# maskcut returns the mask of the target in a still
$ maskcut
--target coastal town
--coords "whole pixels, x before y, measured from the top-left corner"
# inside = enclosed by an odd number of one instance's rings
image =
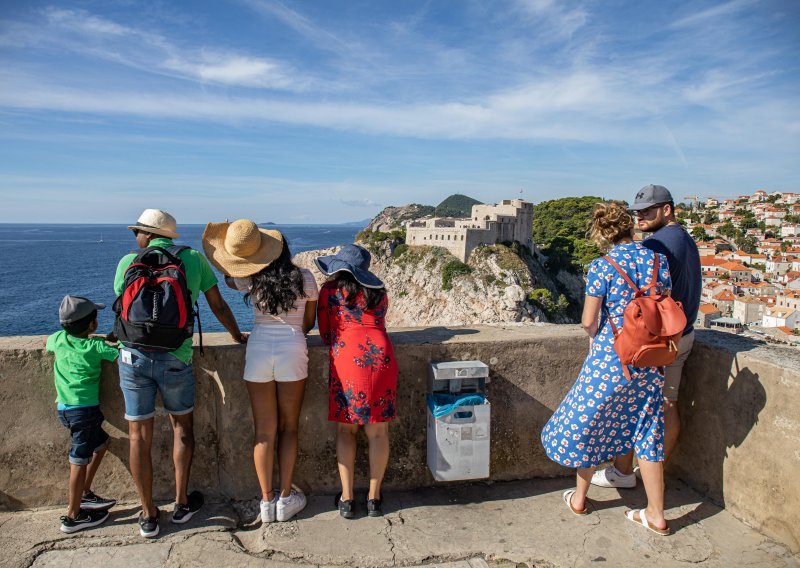
[[[695,195],[683,198],[684,202],[676,205],[677,216],[697,242],[702,266],[702,298],[696,326],[758,337],[767,341],[800,345],[800,194],[789,192],[770,192],[759,190],[750,195],[728,197]]]

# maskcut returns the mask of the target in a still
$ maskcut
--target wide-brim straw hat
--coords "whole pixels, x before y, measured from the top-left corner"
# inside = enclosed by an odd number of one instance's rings
[[[384,283],[368,269],[372,260],[370,253],[364,248],[354,244],[347,244],[339,252],[334,255],[319,256],[315,259],[315,263],[322,273],[329,276],[341,271],[350,272],[358,283],[367,288],[379,289],[384,287]]]
[[[176,231],[176,221],[174,217],[165,211],[158,209],[145,209],[137,221],[135,225],[128,226],[129,229],[138,230],[173,239],[180,236]]]
[[[283,237],[280,231],[259,228],[252,220],[241,219],[233,222],[208,223],[202,236],[202,242],[205,253],[210,262],[225,275],[242,278],[258,273],[279,257],[283,247]]]

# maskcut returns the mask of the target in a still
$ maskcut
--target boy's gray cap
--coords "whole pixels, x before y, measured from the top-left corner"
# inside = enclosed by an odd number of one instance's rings
[[[105,309],[105,304],[97,304],[84,297],[66,295],[62,301],[59,310],[59,318],[61,324],[70,324],[88,316],[96,310]]]
[[[650,184],[640,189],[636,195],[633,203],[630,207],[631,210],[636,211],[643,210],[655,205],[667,203],[673,201],[671,194],[665,186]]]

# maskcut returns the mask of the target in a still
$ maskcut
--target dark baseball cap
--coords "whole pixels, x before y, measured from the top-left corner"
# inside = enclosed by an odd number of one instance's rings
[[[84,297],[66,295],[62,301],[59,310],[59,318],[61,324],[70,324],[87,317],[97,310],[106,308],[104,304],[97,304]]]
[[[672,195],[666,187],[659,185],[650,184],[640,189],[636,195],[633,203],[629,210],[638,211],[651,207],[655,205],[673,202]]]

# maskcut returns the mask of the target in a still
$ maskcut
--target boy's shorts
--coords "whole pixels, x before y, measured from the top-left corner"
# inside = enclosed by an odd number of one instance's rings
[[[98,406],[89,406],[69,409],[58,410],[58,417],[63,426],[69,429],[71,433],[71,446],[69,454],[69,463],[77,465],[88,465],[92,460],[93,454],[105,448],[109,441],[109,436],[102,428],[104,417]]]
[[[678,354],[674,362],[665,368],[665,378],[663,392],[666,399],[673,402],[677,401],[682,377],[682,373],[684,365],[692,349],[695,335],[694,330],[681,338],[678,344]]]
[[[164,408],[172,415],[184,415],[193,412],[195,397],[195,382],[192,366],[184,363],[170,353],[144,351],[126,347],[120,349],[118,363],[119,367],[120,385],[125,403],[125,419],[129,421],[140,421],[152,418],[155,414],[156,395],[159,391]]]

